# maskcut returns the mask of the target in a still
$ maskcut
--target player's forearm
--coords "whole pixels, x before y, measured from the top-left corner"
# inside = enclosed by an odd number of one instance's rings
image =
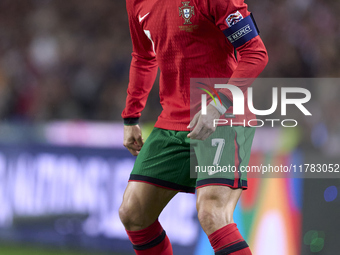
[[[130,74],[129,79],[130,79],[127,92],[126,105],[125,109],[122,113],[122,117],[124,118],[124,124],[131,125],[138,124],[138,120],[141,115],[141,113],[145,106],[147,99],[156,77],[157,73],[157,64],[155,58],[144,58],[137,55],[133,53],[133,57],[130,68]]]
[[[254,80],[256,78],[257,78],[264,69],[268,62],[268,56],[267,51],[260,37],[259,36],[254,38],[242,46],[236,49],[240,56],[237,68],[234,70],[233,74],[228,83],[234,85],[238,87],[245,93]],[[221,93],[227,97],[225,104],[229,106],[232,102],[233,98],[231,93],[229,89],[221,89],[219,93]]]
[[[259,36],[257,36],[242,46],[236,49],[239,53],[240,57],[237,68],[234,71],[231,80],[242,78],[257,78],[267,65],[268,61],[268,54],[263,42]]]

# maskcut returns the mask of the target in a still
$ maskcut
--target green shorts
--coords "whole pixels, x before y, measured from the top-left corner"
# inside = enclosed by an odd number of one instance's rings
[[[247,188],[247,179],[246,172],[239,171],[243,166],[247,166],[250,158],[252,141],[255,133],[255,128],[238,126],[234,127],[226,126],[219,126],[211,136],[204,141],[192,140],[187,137],[188,131],[177,131],[154,128],[138,155],[133,169],[131,173],[129,181],[136,181],[149,183],[157,186],[182,192],[195,193],[195,189],[209,185],[222,185],[234,188]]]

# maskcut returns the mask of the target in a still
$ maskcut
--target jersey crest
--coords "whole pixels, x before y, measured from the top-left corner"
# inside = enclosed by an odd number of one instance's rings
[[[190,1],[186,2],[182,2],[183,6],[181,7],[179,7],[179,16],[182,16],[184,19],[184,25],[188,24],[192,24],[190,20],[193,15],[195,15],[194,10],[194,6],[189,6],[190,2]]]

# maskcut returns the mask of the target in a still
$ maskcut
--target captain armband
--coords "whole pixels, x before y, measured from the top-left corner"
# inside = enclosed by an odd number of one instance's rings
[[[259,31],[258,29],[255,21],[252,14],[251,14],[245,18],[242,19],[232,26],[225,30],[223,30],[223,32],[229,41],[234,47],[235,48],[237,48],[243,45],[247,42],[259,35]]]

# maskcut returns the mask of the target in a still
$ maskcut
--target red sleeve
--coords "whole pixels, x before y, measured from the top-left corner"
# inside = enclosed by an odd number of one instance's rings
[[[229,81],[229,83],[237,86],[245,93],[247,89],[251,84],[259,75],[264,69],[268,62],[268,57],[266,49],[263,42],[259,35],[242,46],[238,47],[237,50],[239,57],[237,68],[234,71],[232,76]],[[226,94],[223,90],[221,91]]]
[[[237,48],[238,56],[238,65],[229,81],[230,84],[238,86],[244,93],[252,82],[263,70],[267,64],[268,58],[266,49],[259,35],[255,37],[243,45]],[[247,4],[245,4],[243,0],[206,0],[206,8],[217,26],[223,31],[223,30],[227,29],[242,19],[250,15]],[[220,91],[230,99],[232,99],[231,92],[227,89],[223,89]],[[230,43],[226,38],[226,43],[230,44]]]
[[[155,54],[153,51],[153,45],[142,29],[139,23],[138,18],[133,11],[133,0],[127,0],[127,8],[130,31],[132,41],[133,49],[131,65],[130,66],[129,83],[127,91],[126,106],[122,113],[122,117],[125,119],[132,118],[138,118],[141,116],[141,112],[144,108],[150,91],[154,83],[157,73],[158,67],[156,61]]]

